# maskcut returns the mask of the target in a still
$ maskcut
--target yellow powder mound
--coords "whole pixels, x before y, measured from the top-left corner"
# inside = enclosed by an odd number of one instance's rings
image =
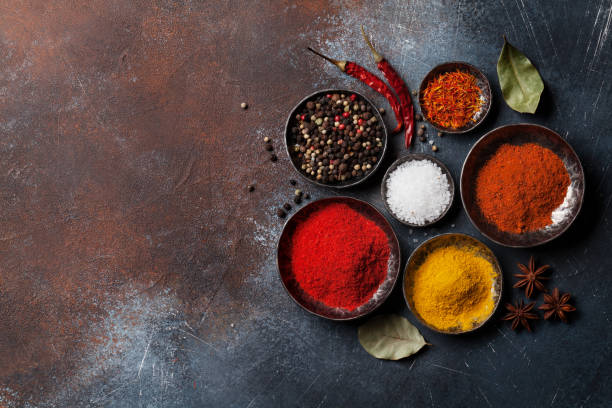
[[[494,308],[493,291],[493,280],[496,274],[493,265],[485,259],[479,256],[473,248],[460,248],[451,246],[436,249],[429,255],[413,276],[413,283],[411,294],[414,307],[416,311],[426,322],[440,330],[448,330],[454,328],[469,330],[476,324],[487,318]]]

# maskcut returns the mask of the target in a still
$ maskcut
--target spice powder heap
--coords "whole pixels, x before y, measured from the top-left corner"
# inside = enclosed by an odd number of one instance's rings
[[[421,107],[423,112],[429,121],[442,127],[458,129],[467,125],[470,121],[475,122],[478,114],[484,101],[483,100],[480,89],[477,84],[476,79],[473,75],[459,70],[455,72],[447,72],[439,75],[429,82],[421,98]]]
[[[411,298],[416,312],[426,322],[439,330],[446,331],[453,329],[469,330],[479,323],[485,320],[492,312],[495,306],[493,285],[496,274],[493,265],[487,260],[478,255],[476,248],[468,246],[464,247],[447,246],[439,248],[430,253],[418,269],[414,272],[412,285],[408,290],[408,297]]]
[[[404,222],[417,225],[423,225],[436,219],[444,212],[449,205],[451,200],[450,186],[446,176],[437,164],[428,160],[414,160],[403,163],[390,173],[386,183],[387,191],[387,203],[394,215]]]
[[[290,247],[291,271],[300,288],[313,298],[330,307],[344,308],[351,311],[366,303],[372,298],[387,275],[390,250],[387,235],[379,226],[347,205],[339,203],[332,203],[313,212],[309,217],[296,227]]]
[[[550,150],[532,143],[518,146],[507,144],[501,146],[485,164],[477,175],[475,190],[477,203],[484,217],[502,231],[520,234],[541,229],[553,223],[553,212],[563,204],[570,185],[570,177],[561,159]]]

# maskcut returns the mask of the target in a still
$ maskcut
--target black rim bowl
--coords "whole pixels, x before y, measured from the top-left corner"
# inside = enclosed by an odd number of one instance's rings
[[[291,217],[285,224],[282,232],[277,243],[277,268],[282,284],[289,295],[300,307],[313,314],[331,320],[343,321],[356,319],[371,313],[384,303],[392,291],[399,276],[401,263],[401,254],[398,240],[391,226],[384,216],[374,207],[368,203],[351,197],[337,196],[314,201],[304,206]],[[369,301],[352,311],[340,308],[329,307],[314,299],[299,288],[299,284],[292,278],[290,269],[289,248],[291,237],[296,227],[314,211],[331,203],[342,203],[349,206],[377,224],[387,234],[390,250],[390,256],[388,266],[387,276],[376,293]]]
[[[287,120],[285,128],[285,134],[284,138],[286,151],[294,168],[303,178],[312,183],[319,186],[340,189],[349,188],[361,184],[371,177],[377,170],[380,166],[387,150],[388,134],[383,118],[375,104],[362,94],[356,91],[344,89],[325,89],[311,94],[302,99],[292,110]],[[350,94],[355,94],[367,102],[372,108],[372,112],[383,126],[382,151],[377,161],[370,172],[362,178],[345,182],[329,184],[322,183],[306,175],[295,161],[290,146],[295,145],[292,142],[292,136],[290,130],[296,120],[295,117],[297,111],[301,109],[310,100],[323,95],[331,93]]]
[[[402,292],[407,305],[413,314],[423,325],[436,332],[444,334],[451,334],[455,335],[472,332],[485,325],[494,315],[498,307],[502,297],[503,285],[503,276],[500,264],[491,249],[483,243],[475,238],[469,235],[461,233],[445,233],[433,237],[424,242],[415,249],[409,258],[404,270]],[[468,330],[453,329],[445,331],[432,326],[417,313],[407,293],[409,283],[411,279],[411,275],[425,259],[427,255],[437,248],[457,244],[461,245],[463,243],[467,243],[477,246],[482,252],[483,257],[489,261],[497,272],[494,283],[493,284],[496,290],[496,294],[495,305],[489,316]]]
[[[468,132],[472,130],[482,123],[490,111],[492,96],[490,84],[486,76],[476,67],[468,63],[460,61],[451,61],[436,66],[430,71],[429,71],[420,84],[419,93],[419,104],[421,108],[421,112],[424,119],[428,121],[434,128],[441,132],[455,134],[459,134]],[[423,94],[429,82],[441,74],[448,72],[453,72],[458,70],[469,73],[475,77],[479,88],[484,101],[476,121],[469,121],[463,128],[450,128],[444,127],[433,122],[428,119],[426,112],[423,108],[422,100]]]
[[[431,226],[441,220],[449,211],[454,201],[455,191],[455,185],[450,170],[439,160],[431,155],[419,153],[412,153],[401,157],[391,164],[384,176],[381,185],[381,194],[385,208],[390,215],[402,224],[412,227],[419,228]],[[402,164],[409,161],[414,161],[416,160],[428,160],[439,166],[446,177],[449,185],[451,196],[450,202],[446,208],[437,218],[422,225],[414,224],[408,222],[401,219],[392,211],[387,202],[387,181],[391,173]]]
[[[464,208],[470,220],[479,232],[492,241],[507,247],[524,248],[540,245],[555,239],[568,229],[578,215],[582,206],[585,187],[585,182],[583,168],[577,155],[573,149],[559,134],[543,126],[523,123],[503,126],[490,131],[477,141],[468,154],[463,165],[460,182],[461,197]],[[575,190],[577,197],[571,209],[571,215],[561,223],[535,231],[518,234],[502,231],[485,219],[476,203],[475,186],[475,180],[481,168],[502,144],[522,145],[526,143],[534,143],[551,150],[562,160],[570,177],[571,184]]]

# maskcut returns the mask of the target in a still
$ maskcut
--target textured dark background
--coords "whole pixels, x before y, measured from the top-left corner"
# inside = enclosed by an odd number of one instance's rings
[[[608,0],[574,1],[467,1],[309,2],[61,1],[3,0],[0,9],[0,407],[217,407],[464,406],[603,407],[611,405],[611,328],[612,263],[610,258],[611,146],[612,3]],[[356,325],[329,322],[303,312],[284,292],[275,270],[275,243],[283,224],[274,216],[275,208],[292,196],[288,179],[295,176],[280,142],[288,110],[306,94],[325,87],[353,87],[387,107],[379,96],[304,50],[309,44],[331,55],[356,60],[375,70],[358,30],[362,23],[413,90],[432,65],[449,60],[466,60],[481,68],[493,84],[494,104],[488,120],[472,134],[436,138],[440,157],[458,179],[462,163],[473,142],[493,127],[527,121],[552,127],[571,143],[583,161],[587,183],[585,205],[573,227],[560,240],[532,250],[505,249],[486,240],[470,225],[458,201],[441,225],[414,231],[394,222],[405,258],[420,242],[440,232],[459,231],[475,235],[491,246],[503,265],[508,288],[516,261],[526,262],[531,254],[553,266],[553,285],[572,293],[577,310],[570,325],[539,322],[534,333],[515,333],[497,319],[474,334],[449,338],[419,326],[432,347],[402,362],[379,361],[366,354],[357,341]],[[547,86],[536,115],[520,115],[502,103],[495,67],[504,34],[536,64]],[[347,192],[382,209],[378,188],[385,166],[402,151],[400,136],[394,138],[386,164],[368,185]],[[412,318],[397,289],[382,309]],[[264,135],[273,139],[280,158],[271,164],[261,146]],[[337,193],[301,184],[316,199]],[[429,147],[417,141],[411,151],[428,151]],[[254,193],[245,192],[248,183],[257,184]],[[238,106],[244,101],[250,104],[246,112]]]

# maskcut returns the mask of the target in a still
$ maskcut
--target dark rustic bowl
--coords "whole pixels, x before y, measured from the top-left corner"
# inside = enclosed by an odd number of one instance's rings
[[[467,132],[475,128],[482,123],[490,111],[492,95],[489,81],[481,71],[469,63],[457,61],[442,63],[435,67],[425,76],[420,85],[419,92],[419,101],[423,118],[429,122],[434,128],[441,132],[458,134]],[[477,85],[480,89],[484,102],[480,110],[476,115],[477,119],[475,122],[471,121],[462,128],[449,128],[441,126],[428,120],[426,113],[421,102],[423,94],[429,82],[439,75],[448,72],[452,72],[458,70],[468,73],[476,77]]]
[[[387,144],[388,136],[386,126],[380,113],[376,107],[370,100],[360,93],[356,91],[343,89],[326,89],[310,94],[300,101],[292,110],[287,120],[285,128],[285,146],[287,153],[294,168],[301,176],[310,182],[319,186],[335,188],[340,189],[352,187],[360,184],[364,182],[372,176],[380,166],[382,162],[387,149]],[[322,183],[311,178],[302,171],[298,163],[294,159],[290,146],[294,146],[295,142],[291,134],[290,129],[296,122],[295,116],[298,110],[302,109],[305,104],[310,100],[329,93],[355,94],[362,98],[372,107],[372,112],[383,126],[382,149],[382,153],[373,167],[371,172],[360,179],[337,183],[330,184]]]
[[[481,327],[489,321],[497,309],[501,298],[503,286],[503,278],[501,268],[497,259],[492,251],[483,243],[469,235],[458,233],[447,233],[433,237],[426,241],[416,248],[410,257],[406,265],[404,274],[403,287],[404,298],[409,308],[418,320],[424,325],[430,329],[439,333],[448,334],[459,334],[471,332]],[[495,305],[489,316],[482,321],[477,323],[470,330],[462,330],[458,328],[445,331],[432,326],[417,313],[412,302],[410,291],[412,279],[412,275],[425,260],[428,255],[436,249],[441,247],[456,246],[461,246],[463,245],[469,245],[477,247],[480,255],[491,263],[497,272],[497,274],[493,283],[496,292],[494,300]]]
[[[277,266],[281,280],[287,292],[296,303],[309,312],[321,317],[332,320],[350,320],[359,318],[372,312],[382,304],[391,293],[400,272],[400,247],[396,236],[391,226],[382,214],[369,203],[349,197],[339,196],[322,199],[309,203],[298,211],[287,221],[279,238],[277,246]],[[292,278],[290,268],[289,247],[292,235],[299,224],[303,221],[314,211],[331,203],[341,203],[345,204],[377,224],[387,234],[390,250],[390,254],[387,277],[381,285],[373,298],[353,311],[349,311],[345,309],[329,307],[314,299],[300,288],[298,283]]]
[[[557,133],[545,127],[532,124],[517,124],[503,126],[491,131],[478,140],[468,154],[463,166],[460,183],[462,203],[471,222],[482,234],[491,240],[503,246],[521,248],[537,246],[553,240],[567,230],[578,214],[582,206],[585,184],[583,168],[577,155],[570,145]],[[486,162],[502,144],[522,145],[526,143],[534,143],[551,150],[563,161],[577,195],[571,210],[571,215],[563,222],[556,225],[552,225],[536,231],[517,234],[502,231],[485,219],[476,203],[475,192],[475,181],[479,171]]]
[[[449,170],[441,161],[430,155],[418,153],[408,154],[400,158],[393,162],[384,175],[381,186],[381,195],[387,212],[393,216],[396,220],[405,225],[418,228],[431,226],[442,219],[448,212],[451,207],[454,200],[455,187],[453,179]],[[404,221],[400,218],[392,211],[387,202],[387,180],[392,172],[403,163],[415,160],[428,160],[438,165],[446,176],[448,181],[451,195],[451,199],[446,209],[435,219],[423,225],[414,224]]]

